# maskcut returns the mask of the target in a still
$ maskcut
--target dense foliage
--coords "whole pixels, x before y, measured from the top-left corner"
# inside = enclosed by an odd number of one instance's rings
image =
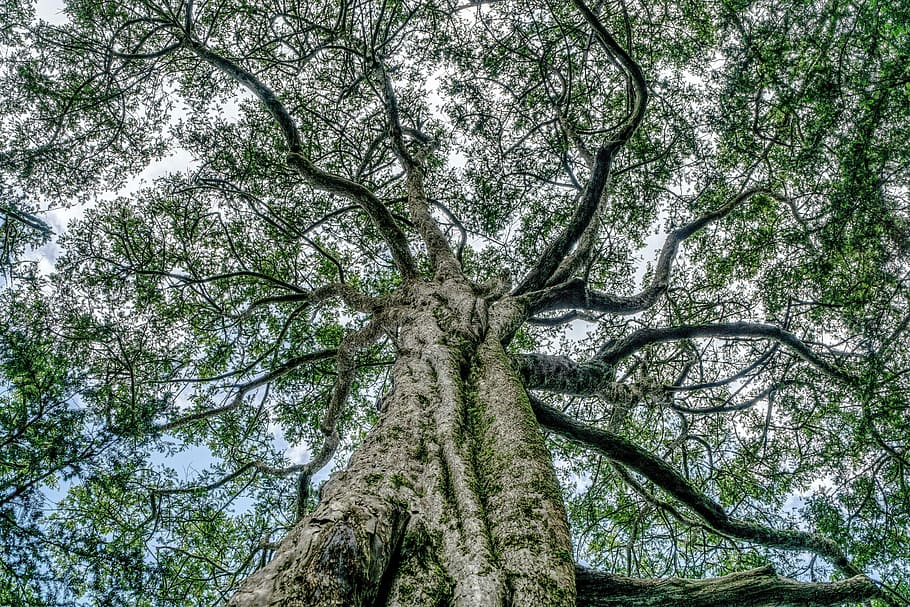
[[[408,198],[406,142],[420,162],[430,210],[468,275],[479,284],[509,275],[520,290],[545,249],[573,221],[604,144],[623,142],[590,230],[565,254],[578,261],[564,273],[600,291],[632,296],[662,272],[656,248],[673,229],[725,208],[682,240],[667,291],[634,315],[554,305],[518,331],[508,348],[514,355],[541,352],[604,363],[610,382],[588,390],[542,389],[534,394],[573,417],[626,438],[663,460],[733,516],[769,528],[811,531],[831,537],[894,605],[910,601],[910,348],[910,263],[910,15],[902,3],[875,0],[604,2],[591,7],[622,53],[604,43],[576,3],[512,0],[461,4],[442,0],[257,1],[69,0],[62,25],[42,22],[28,1],[12,0],[0,7],[0,211],[4,279],[0,331],[0,605],[217,605],[268,557],[275,541],[318,499],[318,484],[349,455],[376,420],[376,401],[388,391],[395,344],[370,323],[371,306],[407,279],[403,254],[413,254],[418,276],[433,270]],[[844,577],[827,561],[807,552],[772,549],[712,530],[645,475],[556,435],[549,442],[562,483],[580,563],[633,577],[712,577],[769,563],[801,581]],[[50,276],[35,271],[35,248],[51,239],[46,212],[74,206],[84,210],[55,241],[60,253]],[[133,179],[151,165],[164,168],[146,182]],[[647,331],[681,328],[649,342]],[[349,394],[338,397],[339,378],[348,378]],[[352,365],[338,353],[356,348]],[[745,327],[780,327],[780,335]]]

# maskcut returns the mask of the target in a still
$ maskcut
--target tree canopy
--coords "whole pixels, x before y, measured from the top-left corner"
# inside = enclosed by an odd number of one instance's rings
[[[285,0],[67,0],[60,25],[39,20],[29,1],[9,0],[0,9],[0,212],[4,282],[0,303],[0,605],[220,605],[271,558],[281,537],[316,506],[327,472],[342,468],[379,419],[402,346],[388,326],[411,284],[467,277],[478,297],[516,302],[520,322],[503,329],[503,341],[548,441],[571,528],[579,603],[660,586],[664,604],[723,604],[730,580],[768,581],[776,595],[748,586],[752,603],[910,603],[910,353],[907,331],[910,320],[910,12],[900,2],[827,0],[552,1]],[[60,252],[51,275],[35,272],[31,249],[53,239]],[[46,213],[70,205],[84,209],[62,234],[53,234]],[[139,184],[134,178],[152,164],[174,168]]]

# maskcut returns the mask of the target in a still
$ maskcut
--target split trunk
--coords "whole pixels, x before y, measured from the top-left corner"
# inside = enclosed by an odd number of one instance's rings
[[[515,313],[508,298],[493,303],[464,282],[415,285],[401,290],[400,304],[389,306],[380,319],[398,347],[391,392],[381,399],[381,419],[352,457],[346,471],[334,474],[324,486],[318,508],[295,527],[281,543],[272,561],[251,577],[229,603],[230,607],[303,606],[436,606],[481,607],[526,606],[554,607],[575,605],[575,576],[566,514],[550,457],[522,384],[504,353],[502,340]]]

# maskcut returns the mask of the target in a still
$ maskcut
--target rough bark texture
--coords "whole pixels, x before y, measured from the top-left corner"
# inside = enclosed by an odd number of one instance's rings
[[[384,320],[400,354],[393,370],[394,388],[383,400],[380,422],[353,456],[346,471],[334,474],[324,487],[319,507],[288,534],[269,564],[251,577],[229,603],[231,607],[368,605],[373,606],[566,606],[575,604],[574,572],[567,520],[551,460],[525,392],[502,347],[500,330],[490,330],[488,302],[477,297],[466,283],[453,282],[416,286],[407,292],[407,306],[391,307]]]
[[[858,576],[832,583],[809,583],[799,582],[776,575],[770,566],[714,578],[693,580],[680,578],[656,579],[640,579],[579,569],[577,573],[578,595],[578,607],[725,607],[733,605],[740,607],[757,607],[765,605],[833,605],[849,602],[862,602],[878,595],[878,589],[867,576]]]

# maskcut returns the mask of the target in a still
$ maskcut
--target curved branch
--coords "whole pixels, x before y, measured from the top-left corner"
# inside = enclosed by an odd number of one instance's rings
[[[169,45],[157,51],[146,53],[127,53],[112,51],[110,53],[112,57],[123,60],[147,60],[160,58],[181,48],[182,44],[178,42]]]
[[[197,180],[206,186],[214,183],[216,191],[225,186],[245,201],[254,214],[271,226],[285,234],[293,235],[302,240],[324,257],[337,268],[340,283],[346,282],[343,265],[337,257],[317,242],[306,236],[306,232],[299,229],[294,222],[288,221],[275,212],[267,203],[248,192],[243,190],[223,179],[207,178],[201,178]],[[259,209],[259,205],[263,206],[269,212],[264,212]],[[327,216],[325,216],[319,221],[325,221]],[[360,209],[358,204],[353,207]],[[189,191],[189,187],[183,191]]]
[[[776,351],[778,345],[784,345],[805,361],[832,378],[853,386],[859,384],[857,379],[827,362],[811,349],[794,334],[774,325],[757,323],[737,322],[699,325],[684,325],[673,327],[640,329],[600,351],[592,360],[581,363],[576,362],[567,357],[536,353],[513,355],[512,360],[527,389],[539,390],[583,396],[589,396],[615,385],[626,386],[615,382],[614,371],[616,364],[647,346],[655,344],[701,337],[744,338],[760,337],[773,340],[778,343],[747,369],[724,381],[697,385],[702,388],[724,385],[752,370]],[[661,392],[682,391],[686,386],[661,386]],[[703,413],[716,412],[721,410],[691,410],[680,406],[679,411]]]
[[[581,311],[575,310],[574,309],[554,317],[532,317],[525,320],[529,324],[551,327],[558,326],[572,322],[576,320],[582,320],[588,322],[595,322],[598,320],[591,315]]]
[[[304,497],[297,502],[297,518],[302,518],[308,480],[329,463],[341,440],[336,427],[338,419],[347,401],[357,368],[356,355],[360,348],[374,341],[381,331],[380,323],[370,323],[363,329],[345,337],[337,350],[326,350],[293,358],[271,371],[242,385],[230,403],[222,407],[190,414],[158,427],[159,431],[166,432],[187,423],[213,417],[233,410],[243,402],[243,397],[254,389],[267,384],[305,363],[335,356],[337,376],[330,399],[320,424],[320,430],[324,437],[321,446],[308,462],[279,468],[260,461],[249,462],[216,482],[201,487],[158,490],[160,494],[205,491],[217,488],[236,478],[251,469],[258,473],[284,477],[298,474]]]
[[[569,279],[590,261],[600,227],[600,212],[607,202],[606,185],[611,177],[612,159],[631,137],[643,119],[647,104],[648,94],[644,76],[639,66],[603,26],[598,17],[580,0],[574,2],[594,31],[594,37],[607,52],[612,63],[624,71],[629,82],[631,92],[630,113],[620,126],[619,131],[605,147],[610,153],[611,164],[607,168],[606,180],[598,195],[593,209],[587,209],[582,230],[573,236],[569,247],[560,258],[554,259],[556,266],[543,283],[528,288],[522,292],[560,284]],[[575,130],[561,112],[559,123],[566,135],[574,144],[592,172],[592,179],[598,168],[599,150],[596,158],[588,150]],[[545,256],[559,251],[548,251]]]
[[[178,379],[173,377],[153,382],[154,383],[165,383],[169,384],[180,383],[190,384],[211,383],[224,380],[233,377],[241,376],[245,375],[254,369],[263,362],[266,358],[275,354],[290,329],[293,322],[306,308],[306,304],[302,304],[294,309],[285,319],[279,331],[272,344],[246,365],[220,374],[216,376],[204,377],[183,377]]]
[[[414,155],[409,152],[404,140],[397,99],[391,79],[386,69],[380,63],[376,69],[382,81],[382,95],[389,123],[389,132],[393,149],[407,175],[408,203],[412,220],[416,226],[427,248],[433,268],[440,276],[463,277],[460,266],[447,240],[429,211],[428,201],[424,185],[423,154]]]
[[[751,542],[768,547],[799,551],[810,551],[825,558],[844,573],[850,576],[861,575],[861,571],[849,560],[837,544],[829,538],[816,534],[793,530],[778,530],[730,517],[722,506],[701,492],[664,460],[622,437],[611,432],[590,427],[562,413],[531,396],[530,401],[540,425],[574,442],[592,449],[612,460],[642,475],[686,506],[702,520],[708,528],[719,535]]]
[[[203,485],[169,488],[157,488],[152,491],[155,495],[195,494],[209,492],[221,487],[251,470],[258,473],[285,478],[302,472],[312,474],[312,462],[305,464],[295,464],[283,467],[277,467],[258,460],[253,460],[242,465],[232,472],[227,474],[216,480]]]
[[[574,0],[574,4],[594,31],[594,37],[623,70],[632,83],[632,111],[611,141],[599,147],[596,154],[584,153],[592,172],[580,201],[568,225],[545,249],[535,266],[513,291],[513,295],[521,295],[542,289],[554,282],[561,282],[585,262],[590,252],[597,227],[597,212],[601,205],[606,186],[609,181],[614,157],[631,137],[643,119],[648,97],[646,82],[640,67],[603,26],[600,20],[582,0]]]
[[[416,266],[409,249],[407,240],[390,212],[374,193],[361,184],[341,176],[329,173],[318,168],[305,156],[298,152],[289,152],[287,162],[302,175],[310,185],[327,192],[339,194],[359,204],[366,212],[375,226],[383,236],[391,252],[396,265],[405,278],[414,278],[417,274]]]
[[[398,109],[398,102],[390,76],[383,65],[378,64],[376,70],[382,82],[382,96],[389,122],[389,133],[393,149],[403,168],[408,172],[420,170],[420,162],[408,150],[404,141],[403,130]]]
[[[764,367],[766,362],[773,356],[780,347],[780,343],[776,343],[770,348],[761,355],[761,356],[748,366],[734,374],[715,381],[684,385],[682,384],[688,371],[688,367],[675,384],[670,386],[665,386],[666,391],[675,393],[702,390],[728,385],[747,376],[759,367]]]
[[[250,72],[189,36],[184,36],[183,45],[200,58],[252,92],[266,108],[281,129],[289,149],[287,161],[295,169],[314,187],[347,197],[362,206],[386,241],[398,268],[407,279],[417,275],[416,267],[404,235],[398,227],[389,211],[371,191],[361,184],[340,176],[319,169],[303,153],[301,137],[293,118],[272,90]]]
[[[669,514],[678,521],[689,527],[703,526],[701,522],[690,517],[679,511],[676,505],[662,499],[655,495],[644,486],[624,466],[614,461],[610,463],[619,478],[636,492],[640,496],[653,506],[660,509]]]
[[[696,408],[680,405],[675,402],[670,403],[670,408],[680,413],[698,415],[733,412],[749,409],[761,401],[770,399],[781,388],[796,382],[791,381],[785,381],[767,387],[754,396],[740,403],[731,404],[732,396],[721,405]]]
[[[261,272],[242,270],[233,271],[200,278],[174,272],[155,270],[148,270],[136,268],[118,263],[114,263],[118,268],[131,272],[137,275],[150,276],[158,276],[164,278],[169,278],[189,286],[202,285],[213,282],[238,278],[248,278],[263,281],[299,295],[307,295],[306,291],[297,286]]]
[[[186,192],[196,189],[206,189],[219,192],[227,191],[236,195],[245,200],[255,214],[278,230],[285,234],[299,238],[305,238],[308,233],[323,225],[332,219],[353,210],[363,210],[362,206],[358,204],[347,205],[334,210],[327,213],[304,228],[299,228],[296,223],[283,217],[264,201],[237,186],[226,179],[208,176],[198,176],[194,178],[193,186],[182,188],[179,192]],[[269,213],[264,213],[258,209],[256,205],[262,205]],[[405,219],[398,217],[399,221]]]
[[[643,72],[640,67],[606,29],[595,13],[581,0],[573,0],[573,3],[582,14],[584,18],[592,28],[596,39],[607,52],[620,66],[629,78],[631,82],[633,95],[631,112],[618,132],[614,141],[622,145],[629,140],[643,119],[648,99],[647,87]]]
[[[683,325],[675,327],[651,328],[639,329],[598,354],[598,361],[611,366],[649,345],[700,337],[742,338],[758,337],[773,340],[785,346],[811,365],[829,376],[852,386],[856,385],[859,380],[824,360],[794,334],[775,325],[745,322],[694,325]]]
[[[668,235],[661,249],[651,284],[637,294],[630,296],[614,295],[589,288],[585,280],[575,278],[548,288],[539,287],[539,291],[526,293],[525,300],[531,315],[546,311],[576,308],[594,312],[600,312],[627,315],[643,311],[653,306],[668,289],[673,264],[680,244],[689,237],[709,224],[725,217],[736,208],[757,194],[764,194],[778,199],[782,198],[764,188],[752,188],[741,193],[719,209],[701,216],[691,222],[673,230]]]
[[[537,264],[525,277],[514,290],[512,294],[518,296],[537,291],[544,288],[586,230],[595,216],[606,185],[609,180],[613,159],[620,148],[620,144],[612,144],[607,147],[600,147],[597,152],[591,175],[586,185],[580,201],[571,219],[564,229],[554,240],[550,242],[539,258]]]
[[[183,42],[184,46],[200,58],[252,92],[260,101],[276,122],[281,130],[289,149],[293,153],[300,153],[302,149],[302,142],[299,131],[292,117],[273,91],[250,72],[232,61],[215,52],[204,44],[189,36],[184,34]]]
[[[731,605],[742,607],[759,607],[784,604],[838,605],[847,602],[864,602],[880,596],[881,592],[872,580],[862,574],[848,579],[829,583],[803,582],[779,576],[770,565],[719,577],[703,579],[669,578],[659,579],[642,579],[594,571],[583,567],[576,567],[577,606],[582,607],[661,607],[668,605],[691,607],[725,607]]]
[[[338,350],[330,349],[309,353],[291,358],[276,368],[245,383],[237,386],[238,391],[228,404],[212,409],[208,409],[185,415],[164,424],[158,425],[156,429],[160,432],[168,432],[188,423],[214,417],[232,411],[241,405],[244,397],[252,391],[285,375],[304,364],[326,359],[336,355]]]

